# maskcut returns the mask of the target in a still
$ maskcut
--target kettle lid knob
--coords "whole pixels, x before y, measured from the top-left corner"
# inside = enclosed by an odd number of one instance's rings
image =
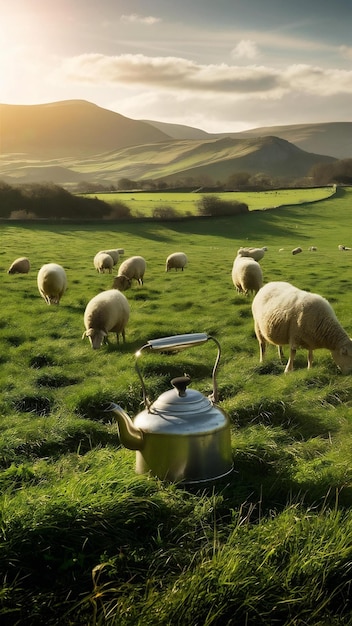
[[[173,387],[177,389],[178,393],[179,396],[182,397],[186,396],[186,390],[191,381],[191,378],[187,375],[183,375],[185,376],[176,377],[171,380],[171,383]]]

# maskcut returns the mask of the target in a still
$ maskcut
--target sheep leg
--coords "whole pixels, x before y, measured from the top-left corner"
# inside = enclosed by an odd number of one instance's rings
[[[262,363],[265,357],[266,349],[266,341],[262,338],[260,339],[259,339],[260,357],[260,363]]]
[[[296,353],[296,349],[292,347],[290,347],[290,356],[285,369],[283,373],[287,373],[293,370],[293,364]]]
[[[279,358],[281,362],[281,364],[284,358],[283,349],[281,345],[278,345],[278,352]]]
[[[314,350],[310,349],[308,351],[308,368],[309,370],[312,366],[313,362],[313,351]]]

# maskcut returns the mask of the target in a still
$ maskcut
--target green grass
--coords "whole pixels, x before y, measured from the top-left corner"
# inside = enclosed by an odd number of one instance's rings
[[[351,187],[322,202],[255,212],[233,218],[171,222],[31,223],[2,222],[0,259],[2,310],[0,325],[0,481],[1,490],[0,571],[1,580],[0,607],[1,624],[168,626],[267,624],[334,626],[352,623],[350,597],[352,550],[352,377],[340,375],[328,351],[316,350],[313,369],[306,370],[306,351],[298,350],[294,373],[285,376],[274,347],[269,347],[266,362],[260,366],[250,307],[251,299],[235,292],[231,280],[231,265],[240,245],[268,246],[262,265],[264,280],[286,280],[329,298],[343,327],[352,337],[352,252],[339,252],[338,244],[350,245]],[[230,418],[235,473],[212,487],[181,487],[134,473],[135,453],[120,446],[115,422],[105,410],[111,401],[119,402],[133,417],[141,408],[141,384],[135,369],[135,351],[151,338],[190,332],[207,332],[218,339],[223,350],[218,375],[220,405]],[[91,350],[88,340],[82,341],[84,308],[90,297],[112,285],[112,274],[97,275],[92,262],[97,249],[124,247],[126,256],[141,254],[148,260],[144,286],[126,292],[132,312],[126,332],[126,343],[117,347],[114,336],[100,351]],[[142,353],[139,361],[151,400],[170,387],[170,378],[186,371],[191,375],[193,387],[206,394],[211,391],[211,372],[216,354],[213,341],[172,356]],[[65,266],[69,287],[59,307],[48,307],[37,291],[36,274],[42,264],[53,261]],[[184,272],[165,272],[165,257],[177,249],[187,253],[190,263]],[[28,255],[33,267],[28,275],[7,275],[14,257]],[[290,250],[299,244],[304,252],[294,258]],[[317,252],[307,252],[310,245],[317,246]]]
[[[133,216],[151,216],[155,208],[167,206],[173,208],[179,216],[188,215],[198,215],[197,205],[202,197],[202,193],[154,192],[143,192],[133,191],[131,192],[82,194],[86,197],[96,197],[108,203],[122,202],[128,206]],[[261,210],[286,205],[294,205],[311,202],[315,202],[330,197],[335,192],[332,186],[318,188],[284,189],[262,192],[225,192],[213,194],[224,200],[248,204],[249,210]]]

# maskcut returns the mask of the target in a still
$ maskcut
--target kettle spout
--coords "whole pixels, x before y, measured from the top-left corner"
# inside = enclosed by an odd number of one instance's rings
[[[135,427],[129,415],[119,405],[112,403],[108,409],[108,411],[113,413],[117,421],[121,443],[127,448],[133,450],[142,450],[144,443],[143,432],[139,429]]]

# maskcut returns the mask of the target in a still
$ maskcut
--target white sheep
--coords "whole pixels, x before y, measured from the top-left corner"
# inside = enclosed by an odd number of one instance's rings
[[[102,292],[92,298],[87,305],[84,314],[84,322],[85,330],[81,338],[83,339],[88,336],[92,349],[99,349],[103,342],[108,342],[108,332],[116,332],[117,343],[119,343],[119,334],[121,334],[125,343],[125,328],[128,322],[130,313],[130,307],[126,297],[121,292],[116,289],[111,289]]]
[[[166,260],[166,272],[167,272],[171,269],[175,269],[176,271],[179,269],[184,270],[184,268],[187,264],[188,260],[186,254],[182,252],[176,252],[169,255]]]
[[[247,257],[237,256],[234,261],[232,269],[232,281],[238,292],[247,294],[251,292],[257,293],[263,284],[263,277],[262,270],[258,262],[251,257]]]
[[[112,257],[114,266],[118,263],[119,259],[119,249],[112,249],[108,250],[102,250],[96,254],[103,253],[108,254]]]
[[[264,256],[265,252],[267,251],[267,247],[258,248],[252,247],[240,247],[237,252],[237,256],[250,257],[257,261],[261,260]]]
[[[125,260],[119,267],[118,274],[114,279],[112,287],[121,291],[124,291],[130,288],[132,284],[132,280],[136,280],[139,284],[139,285],[143,285],[143,281],[146,268],[146,263],[145,259],[141,256],[132,256]]]
[[[39,292],[48,305],[55,304],[59,304],[61,299],[67,288],[67,278],[66,273],[63,267],[55,263],[49,263],[42,266],[39,271],[37,277],[37,283]]]
[[[292,253],[292,255],[296,255],[302,252],[302,248],[301,247],[297,247],[295,248],[291,251]]]
[[[13,261],[9,269],[8,270],[8,274],[18,274],[16,273],[27,274],[30,270],[30,262],[28,258],[26,257],[19,257]]]
[[[317,251],[317,247],[315,246],[310,246],[308,249],[308,251]]]
[[[344,245],[338,245],[338,249],[341,251],[346,251],[351,250],[351,248]]]
[[[109,273],[112,273],[113,265],[114,267],[114,262],[112,257],[110,254],[100,251],[95,256],[93,260],[94,266],[98,273],[104,273],[106,269]]]
[[[255,333],[260,347],[260,362],[262,362],[266,352],[266,342],[277,345],[280,359],[283,358],[282,345],[290,345],[290,355],[285,369],[285,373],[292,371],[296,350],[300,347],[308,349],[308,369],[312,366],[314,349],[327,349],[331,351],[332,357],[343,374],[349,373],[352,369],[352,341],[340,324],[329,302],[320,295],[299,289],[289,283],[279,281],[267,283],[255,296],[252,303]]]

